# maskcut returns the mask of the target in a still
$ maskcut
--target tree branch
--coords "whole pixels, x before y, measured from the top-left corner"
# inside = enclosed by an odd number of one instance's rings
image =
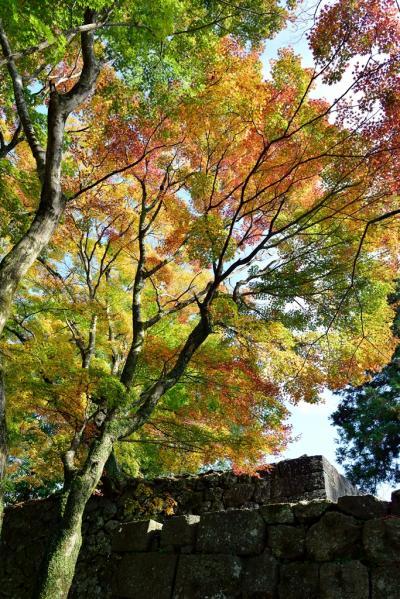
[[[7,67],[9,73],[12,81],[15,100],[20,121],[26,138],[30,147],[35,160],[39,177],[43,181],[44,179],[46,158],[44,150],[39,142],[31,120],[25,98],[22,78],[18,71],[13,58],[8,38],[4,29],[2,22],[0,20],[0,43]]]

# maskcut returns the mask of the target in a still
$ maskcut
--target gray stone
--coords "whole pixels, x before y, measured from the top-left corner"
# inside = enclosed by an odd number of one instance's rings
[[[170,599],[171,595],[176,565],[177,556],[169,554],[151,553],[144,553],[140,554],[125,554],[118,566],[113,581],[113,595],[127,599],[147,599],[151,598],[164,599]]]
[[[210,512],[212,503],[211,501],[204,501],[200,507],[198,509],[198,514],[202,514],[205,513]]]
[[[226,489],[223,495],[223,501],[226,507],[238,507],[243,506],[247,502],[251,501],[254,491],[254,485],[250,484],[243,484],[239,483],[227,489]]]
[[[400,561],[400,518],[393,517],[389,518],[371,520],[365,523],[363,534],[363,541],[367,557],[372,561],[378,562],[393,561]]]
[[[144,520],[146,521],[131,522],[122,524],[112,537],[112,551],[117,552],[135,551],[140,552],[149,550],[151,542],[157,532],[162,529],[163,525],[160,523],[153,520]]]
[[[203,491],[197,491],[195,492],[191,490],[186,490],[181,497],[181,503],[180,508],[185,512],[199,513],[204,501],[203,495]]]
[[[270,501],[271,487],[269,479],[257,479],[253,498],[256,503],[261,504],[265,504]]]
[[[372,587],[371,599],[400,599],[400,569],[399,564],[395,564],[391,565],[388,565],[372,568],[371,577],[371,589]]]
[[[271,500],[284,502],[285,501],[295,502],[300,500],[327,499],[335,501],[341,496],[359,494],[358,490],[352,485],[321,455],[315,456],[303,456],[294,460],[286,460],[273,465],[270,476],[271,482]]]
[[[314,521],[318,519],[329,509],[334,505],[331,501],[327,500],[314,500],[307,502],[303,501],[294,505],[293,510],[294,515],[297,520],[302,523],[308,523]]]
[[[121,525],[121,523],[117,520],[109,520],[105,525],[104,527],[107,532],[110,533],[111,533],[118,529]]]
[[[165,522],[161,533],[161,547],[170,545],[175,546],[186,546],[194,544],[195,541],[196,527],[201,517],[197,515],[188,515],[184,516],[172,517]]]
[[[181,555],[179,559],[173,599],[215,599],[234,598],[240,596],[240,582],[242,567],[240,559],[236,557],[228,555]],[[153,592],[148,595],[146,599],[149,599],[153,597],[158,599],[158,595]]]
[[[390,510],[391,514],[395,515],[400,516],[400,489],[393,491],[391,495],[391,501]]]
[[[294,460],[288,460],[280,462],[274,465],[270,473],[271,483],[271,501],[278,502],[297,501],[301,499],[306,499],[325,498],[325,481],[322,462],[322,456],[317,456],[309,457],[305,456]]]
[[[286,503],[277,503],[275,504],[271,504],[259,507],[259,511],[262,516],[267,524],[289,524],[294,522],[294,516],[291,505]]]
[[[324,475],[326,499],[336,502],[341,496],[359,495],[358,489],[353,485],[342,475],[332,465],[325,457],[322,456],[322,467]]]
[[[359,496],[349,496],[339,497],[337,505],[339,510],[347,514],[355,517],[359,519],[368,520],[374,518],[384,517],[388,512],[388,502],[381,501],[372,495]]]
[[[292,559],[298,559],[302,557],[304,553],[304,530],[299,527],[284,525],[278,525],[274,526],[269,526],[267,531],[268,541],[268,545],[273,553],[277,558]]]
[[[263,599],[275,599],[278,579],[278,561],[272,556],[266,552],[258,556],[243,559],[243,572],[242,591],[251,596],[256,593],[263,597]]]
[[[320,566],[320,599],[369,599],[369,580],[367,568],[360,561],[351,561],[342,563],[325,563]]]
[[[228,512],[214,513],[210,513],[203,515],[198,526],[196,549],[202,553],[226,553],[240,555],[245,555],[261,553],[264,547],[265,528],[265,524],[259,513],[248,510],[233,510]]]
[[[307,562],[294,562],[296,563],[285,564],[281,566],[280,572],[279,599],[319,599],[318,568],[318,564]]]
[[[221,501],[224,492],[222,488],[220,487],[211,487],[205,491],[205,500],[212,501]]]
[[[307,551],[312,558],[318,561],[326,561],[338,558],[350,558],[359,556],[361,548],[361,525],[353,517],[336,512],[327,512],[322,517],[320,521],[311,526],[307,533],[306,540]]]

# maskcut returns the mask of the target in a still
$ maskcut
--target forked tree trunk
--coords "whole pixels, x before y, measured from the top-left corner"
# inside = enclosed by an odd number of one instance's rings
[[[67,599],[73,579],[77,560],[81,546],[82,540],[81,530],[83,514],[87,503],[95,489],[99,481],[108,458],[112,450],[113,440],[110,434],[106,430],[99,439],[95,441],[82,471],[76,475],[71,483],[66,501],[62,519],[52,540],[46,557],[43,563],[36,588],[33,597],[35,599]]]

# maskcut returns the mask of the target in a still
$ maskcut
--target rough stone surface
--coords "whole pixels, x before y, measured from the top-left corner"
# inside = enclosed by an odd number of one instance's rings
[[[149,589],[151,589],[152,597],[159,599],[170,599],[171,595],[177,557],[171,554],[149,553],[143,553],[141,554],[125,554],[115,576],[113,583],[113,592],[115,596],[136,599],[149,599]]]
[[[394,515],[400,516],[400,489],[397,490],[392,492],[391,497],[391,513]]]
[[[259,513],[246,510],[233,510],[226,513],[213,513],[205,514],[201,519],[198,528],[196,547],[197,551],[203,553],[227,553],[241,555],[245,555],[261,553],[264,547],[265,529],[265,524]]]
[[[282,558],[290,560],[294,559],[298,559],[302,557],[304,553],[304,529],[285,525],[277,525],[268,527],[268,544],[274,556],[278,558]]]
[[[148,520],[146,521],[123,523],[115,532],[112,539],[112,549],[114,552],[129,551],[141,552],[142,551],[148,551],[155,534],[162,529],[162,524],[153,520]]]
[[[195,544],[196,529],[197,525],[200,520],[200,516],[194,515],[188,515],[186,516],[182,516],[174,517],[166,521],[163,527],[161,535],[161,547],[166,546],[187,546]]]
[[[244,568],[242,586],[243,592],[252,596],[257,593],[265,599],[275,599],[278,580],[278,561],[268,553],[264,553],[260,555],[244,559],[243,562]]]
[[[321,458],[325,487],[326,498],[336,502],[341,496],[357,495],[359,494],[357,489],[342,475],[335,468],[324,456],[318,456]]]
[[[279,463],[258,477],[214,472],[196,476],[174,477],[132,482],[124,493],[112,499],[95,495],[87,505],[83,523],[83,543],[69,599],[128,599],[132,596],[161,597],[165,589],[168,599],[179,593],[189,597],[213,597],[217,599],[285,599],[342,598],[363,599],[366,569],[370,580],[370,599],[400,599],[400,585],[398,495],[394,495],[391,505],[363,496],[340,500],[338,504],[327,500],[326,489],[321,492],[321,481],[327,469],[321,456]],[[14,507],[6,511],[0,555],[0,599],[30,599],[41,559],[57,520],[58,507],[57,498]],[[203,528],[203,545],[198,545],[196,532]],[[232,502],[243,501],[242,509],[232,509]],[[275,504],[268,507],[260,505],[265,499]],[[302,488],[301,503],[293,503]],[[180,588],[176,586],[178,569],[180,573]],[[234,488],[230,499],[227,491]],[[158,522],[149,525],[150,518]]]
[[[250,502],[254,494],[255,486],[251,484],[241,484],[239,483],[226,490],[223,494],[223,502],[226,507],[240,507],[249,502]]]
[[[360,552],[359,542],[361,537],[361,524],[355,519],[349,516],[336,512],[326,512],[318,522],[311,526],[307,534],[306,541],[307,551],[310,557],[318,561],[325,561],[340,558],[348,558],[357,557]]]
[[[400,561],[400,518],[393,517],[393,518],[370,520],[364,524],[363,541],[367,557],[371,560],[376,562],[395,561]]]
[[[176,578],[175,589],[172,599],[218,599],[240,597],[240,582],[242,567],[240,559],[230,555],[184,555],[180,557]],[[155,593],[152,597],[158,597]]]
[[[266,504],[270,502],[271,492],[271,481],[267,478],[263,478],[257,481],[253,497],[254,502],[261,505]]]
[[[320,599],[369,599],[369,583],[368,570],[360,561],[351,561],[343,563],[325,563],[320,566]]]
[[[385,516],[388,512],[389,503],[381,501],[372,495],[366,495],[364,496],[349,496],[339,497],[337,504],[340,511],[360,519],[366,520]]]
[[[398,562],[397,564],[387,565],[373,568],[371,576],[371,588],[372,590],[371,599],[399,599],[400,595],[400,566]]]
[[[292,508],[290,504],[283,504],[280,503],[276,504],[272,504],[260,507],[260,512],[264,519],[267,524],[290,524],[294,522],[294,516]]]
[[[320,518],[333,504],[330,500],[314,500],[313,501],[307,502],[303,501],[298,503],[293,506],[293,512],[296,519],[297,520],[302,523],[310,523]]]
[[[279,599],[319,599],[318,565],[310,562],[297,562],[289,564],[282,565],[280,572]]]

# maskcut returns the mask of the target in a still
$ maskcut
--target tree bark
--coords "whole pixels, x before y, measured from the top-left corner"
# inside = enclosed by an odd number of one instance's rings
[[[51,543],[45,560],[42,566],[33,599],[67,599],[74,575],[77,560],[82,541],[81,531],[83,514],[87,503],[99,482],[104,467],[112,450],[113,438],[106,427],[102,434],[94,443],[83,468],[74,478],[70,485],[67,497],[65,501],[61,522]]]
[[[5,415],[6,409],[6,397],[5,393],[3,372],[1,362],[0,364],[0,535],[1,533],[3,520],[4,506],[4,489],[3,487],[5,470],[7,458],[7,435]]]
[[[75,110],[88,96],[94,88],[99,72],[99,66],[96,60],[93,47],[93,31],[81,33],[81,42],[83,67],[80,79],[68,93],[61,95],[54,88],[51,93],[48,110],[47,127],[48,136],[46,151],[41,147],[33,125],[25,99],[23,81],[17,69],[6,33],[0,20],[0,44],[12,83],[17,110],[22,129],[36,162],[37,173],[42,185],[39,207],[28,231],[0,262],[0,336],[2,335],[10,310],[14,295],[21,280],[43,249],[48,244],[65,208],[66,200],[61,189],[61,167],[65,124],[69,114]],[[0,382],[0,486],[2,483],[6,466],[7,450],[4,385],[2,376]],[[85,13],[85,24],[91,24],[95,19],[95,13],[88,9]],[[3,513],[2,493],[0,487],[0,528]]]
[[[200,306],[200,320],[189,335],[173,367],[155,383],[148,388],[141,396],[142,404],[133,417],[130,426],[126,424],[126,414],[115,411],[109,414],[105,422],[100,436],[94,442],[82,470],[74,475],[67,489],[63,502],[64,509],[61,522],[44,561],[35,593],[32,599],[67,599],[72,582],[82,540],[81,533],[82,520],[85,507],[100,479],[104,468],[112,452],[114,441],[137,430],[147,422],[163,394],[179,381],[193,355],[211,333],[209,306],[215,292],[215,286],[209,290],[204,302]]]

